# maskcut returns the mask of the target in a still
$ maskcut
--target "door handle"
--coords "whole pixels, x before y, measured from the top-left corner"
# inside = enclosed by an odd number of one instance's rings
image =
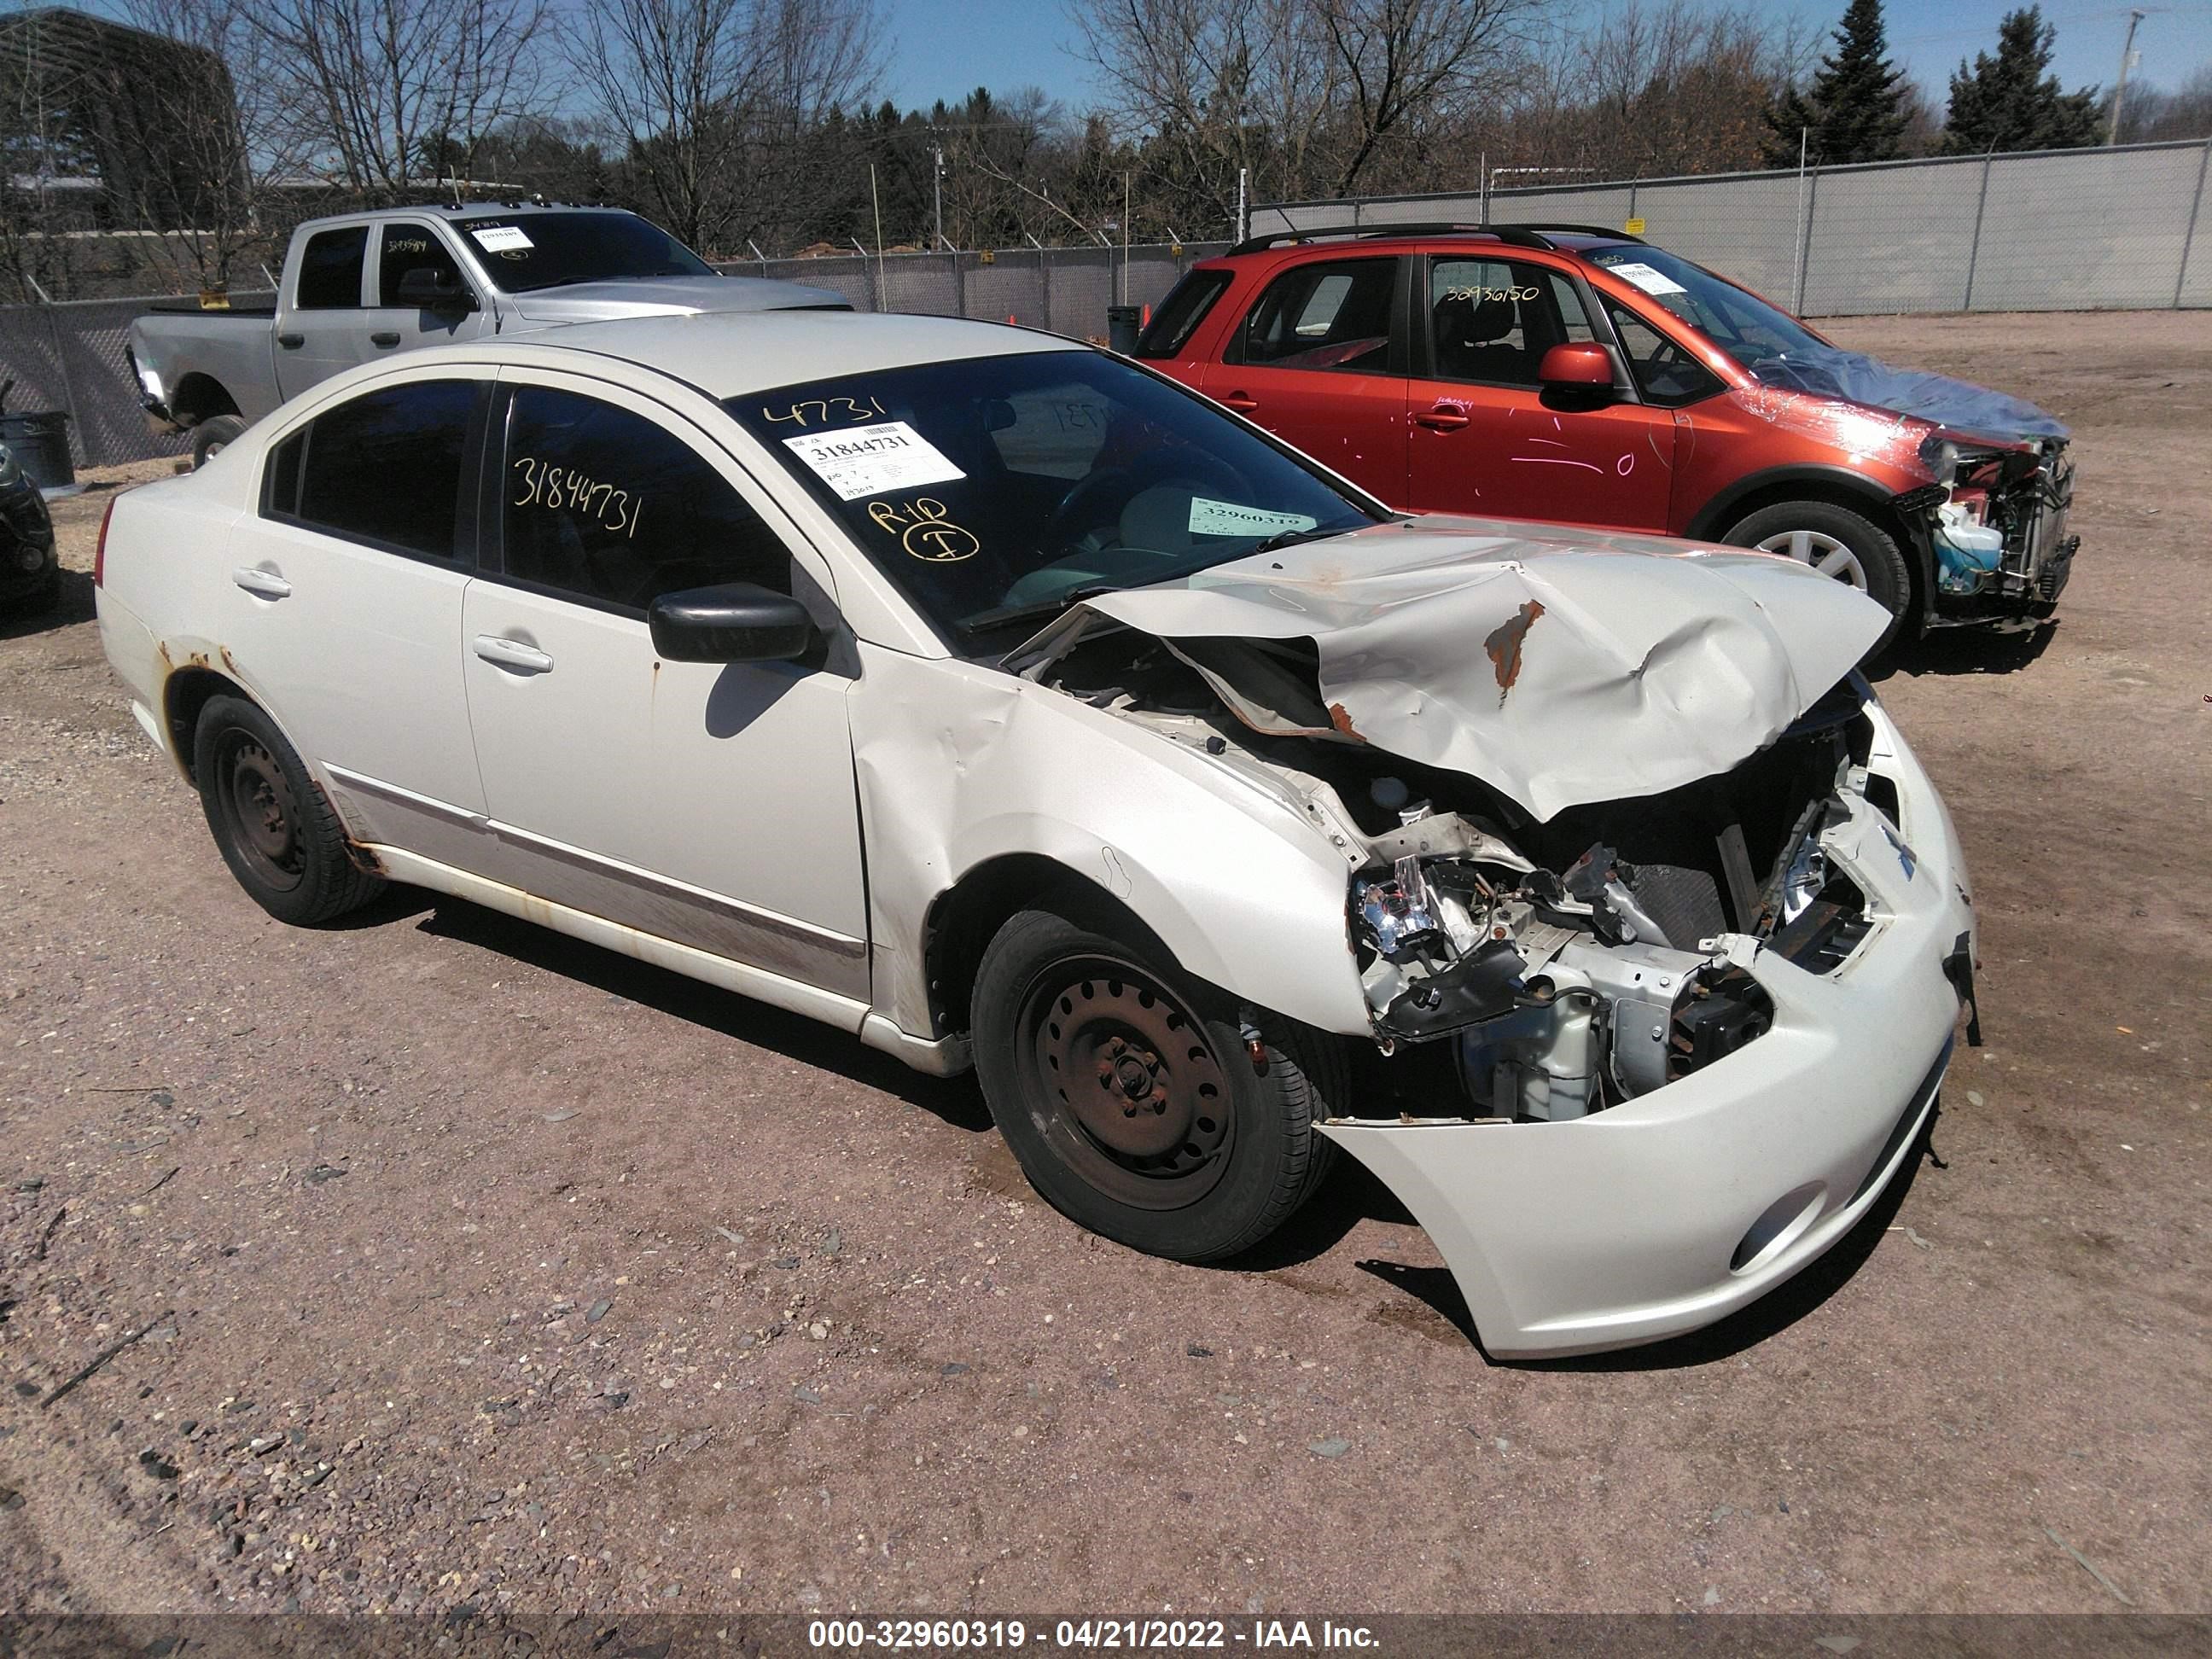
[[[1463,408],[1455,404],[1440,402],[1430,410],[1416,413],[1413,417],[1417,423],[1434,430],[1445,431],[1461,429],[1469,425],[1471,418]]]
[[[1259,403],[1248,393],[1241,390],[1227,393],[1220,400],[1224,406],[1241,413],[1252,411],[1259,407]]]
[[[305,344],[305,336],[298,333],[280,333],[276,336],[277,344],[282,348],[288,349],[296,349]]]
[[[477,635],[473,642],[474,653],[481,659],[499,666],[528,673],[549,672],[554,666],[553,659],[548,654],[522,642],[499,636]]]
[[[256,568],[244,567],[234,570],[233,580],[236,586],[259,598],[274,600],[289,596],[293,592],[292,585],[279,574]]]
[[[398,331],[375,331],[369,336],[372,344],[382,348],[396,347],[400,343],[401,337]]]

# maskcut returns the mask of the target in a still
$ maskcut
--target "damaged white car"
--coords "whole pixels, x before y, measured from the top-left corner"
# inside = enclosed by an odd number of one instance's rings
[[[634,320],[422,352],[328,381],[256,425],[198,473],[131,492],[110,511],[97,574],[102,637],[143,727],[195,783],[225,861],[264,909],[298,924],[327,921],[396,879],[476,901],[837,1024],[926,1071],[976,1070],[994,1115],[1037,1189],[1079,1223],[1143,1249],[1194,1262],[1233,1257],[1282,1224],[1345,1149],[1401,1197],[1444,1253],[1489,1352],[1515,1357],[1614,1347],[1696,1328],[1752,1300],[1836,1242],[1899,1168],[1932,1108],[1972,980],[1973,922],[1959,843],[1936,792],[1851,666],[1885,624],[1875,605],[1784,557],[1490,522],[1401,517],[1218,407],[1129,362],[1044,334],[943,319],[795,313]]]

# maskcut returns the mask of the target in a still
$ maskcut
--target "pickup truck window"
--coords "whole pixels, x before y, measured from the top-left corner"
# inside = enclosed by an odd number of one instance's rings
[[[642,218],[628,213],[580,211],[472,217],[455,222],[498,288],[514,295],[585,283],[658,276],[714,275],[712,269],[673,237]]]
[[[477,386],[469,380],[428,380],[382,388],[341,403],[281,443],[270,459],[264,514],[387,550],[447,561],[458,560],[457,526],[464,453]]]
[[[380,227],[377,302],[383,307],[396,307],[399,283],[410,270],[428,270],[435,273],[441,286],[457,289],[463,281],[458,264],[429,226],[410,222],[390,222]]]
[[[605,606],[640,614],[659,594],[720,583],[750,581],[786,594],[792,590],[789,550],[745,501],[695,449],[652,420],[591,398],[551,388],[523,386],[513,394],[507,422],[502,518],[502,570],[511,579]]]
[[[317,233],[309,239],[302,253],[295,304],[295,309],[343,309],[362,307],[362,274],[368,234],[366,225]]]

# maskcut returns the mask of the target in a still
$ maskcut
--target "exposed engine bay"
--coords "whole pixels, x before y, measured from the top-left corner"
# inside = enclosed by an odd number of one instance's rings
[[[1757,1041],[1773,1017],[1765,992],[1729,960],[1730,937],[1750,939],[1816,973],[1841,963],[1867,932],[1867,899],[1844,875],[1829,869],[1819,840],[1844,814],[1841,791],[1853,791],[1893,811],[1885,781],[1868,776],[1867,688],[1854,674],[1810,708],[1777,740],[1723,774],[1656,794],[1574,805],[1546,820],[1467,773],[1422,765],[1364,741],[1319,700],[1312,642],[1162,638],[1116,627],[1088,634],[1042,667],[1042,683],[1200,750],[1302,812],[1346,857],[1348,941],[1383,1054],[1418,1049],[1427,1075],[1447,1055],[1470,1119],[1558,1121],[1584,1116],[1661,1087]]]
[[[2065,585],[2080,538],[2066,531],[2075,478],[2063,438],[2041,437],[2022,447],[1931,436],[1922,453],[1936,481],[1893,499],[1905,522],[1927,538],[1935,579],[1936,623],[1962,623],[2049,616]]]

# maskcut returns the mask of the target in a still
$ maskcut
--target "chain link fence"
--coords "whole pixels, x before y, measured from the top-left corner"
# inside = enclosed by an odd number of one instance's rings
[[[945,315],[1013,322],[1084,339],[1105,339],[1110,305],[1155,305],[1193,262],[1224,251],[1224,243],[1201,245],[872,255],[733,263],[719,267],[728,275],[793,281],[836,291],[857,310]],[[125,354],[130,323],[158,295],[0,308],[0,381],[15,380],[4,405],[11,412],[56,410],[69,413],[73,454],[78,465],[100,465],[184,453],[189,444],[179,434],[157,434],[149,430]],[[269,296],[234,294],[240,302]]]
[[[1929,312],[2202,307],[2212,301],[2212,139],[2184,143],[1893,162],[1864,166],[1492,191],[1486,200],[1489,222],[1621,226],[1640,217],[1644,238],[1814,317]],[[1250,211],[1252,234],[1338,225],[1484,222],[1484,197],[1468,193],[1262,205]]]

